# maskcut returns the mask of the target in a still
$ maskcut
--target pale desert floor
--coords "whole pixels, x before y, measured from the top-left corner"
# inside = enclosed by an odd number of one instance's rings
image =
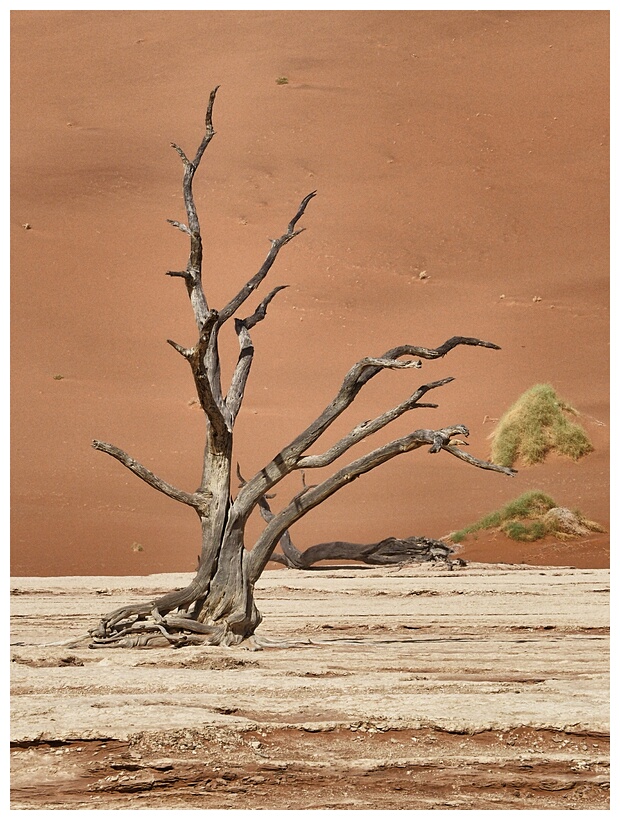
[[[90,649],[86,646],[43,646],[84,634],[102,615],[124,603],[184,585],[190,576],[12,578],[12,807],[16,809],[127,809],[131,808],[308,809],[607,809],[609,796],[608,570],[473,564],[451,570],[428,564],[398,569],[267,570],[256,588],[257,603],[265,618],[258,634],[290,646],[254,652],[241,648]]]

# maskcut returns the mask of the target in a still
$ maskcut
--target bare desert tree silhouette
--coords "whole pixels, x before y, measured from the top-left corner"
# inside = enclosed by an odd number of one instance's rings
[[[198,330],[196,344],[189,349],[168,340],[190,367],[200,405],[206,417],[206,439],[200,488],[190,493],[172,486],[114,445],[95,440],[92,447],[112,456],[150,486],[196,511],[202,529],[202,546],[198,571],[188,586],[146,603],[130,604],[105,616],[91,632],[92,645],[147,646],[165,637],[171,644],[196,643],[234,645],[252,637],[262,618],[254,603],[253,588],[278,544],[294,523],[353,480],[395,457],[426,446],[432,454],[445,452],[475,467],[511,475],[515,471],[476,458],[460,449],[452,437],[467,437],[468,429],[460,423],[436,430],[418,429],[351,461],[315,485],[307,485],[277,513],[268,512],[265,528],[249,550],[245,542],[246,525],[252,512],[261,505],[264,511],[269,492],[294,471],[306,471],[331,465],[354,446],[409,411],[423,407],[438,407],[423,401],[427,394],[453,380],[449,378],[423,384],[400,404],[358,425],[325,452],[308,452],[327,429],[350,406],[365,385],[384,370],[421,368],[421,360],[439,359],[461,344],[498,350],[497,345],[474,338],[454,336],[435,349],[404,344],[375,357],[363,358],[351,367],[333,400],[304,431],[279,451],[268,464],[242,484],[235,498],[231,498],[233,430],[241,407],[254,353],[250,330],[265,318],[268,306],[284,285],[275,286],[245,318],[235,316],[264,280],[282,248],[302,232],[299,223],[316,191],[305,196],[281,237],[274,240],[260,270],[218,311],[209,306],[202,284],[203,242],[193,194],[193,181],[205,151],[214,136],[212,117],[217,87],[210,94],[205,121],[205,132],[193,160],[176,144],[172,144],[184,165],[183,192],[187,223],[170,220],[171,224],[189,237],[189,259],[184,270],[167,272],[185,283]],[[232,318],[239,343],[238,359],[226,393],[222,387],[219,350],[219,333]]]

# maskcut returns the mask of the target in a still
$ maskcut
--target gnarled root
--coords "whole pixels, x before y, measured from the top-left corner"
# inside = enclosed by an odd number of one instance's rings
[[[200,598],[189,609],[184,607],[163,615],[153,602],[118,609],[104,617],[96,628],[90,630],[91,648],[109,647],[142,648],[170,645],[178,647],[194,644],[225,646],[237,646],[252,635],[261,618],[252,600],[248,601],[248,615],[242,618],[240,612],[221,612],[218,618],[205,618],[204,598]]]

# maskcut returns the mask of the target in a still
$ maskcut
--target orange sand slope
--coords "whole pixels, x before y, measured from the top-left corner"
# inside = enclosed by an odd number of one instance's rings
[[[440,409],[418,410],[372,440],[372,447],[414,428],[463,423],[471,427],[470,452],[487,458],[493,421],[531,384],[549,381],[579,412],[596,450],[577,464],[558,458],[508,479],[423,450],[398,458],[345,489],[296,525],[291,534],[300,548],[325,540],[373,541],[392,535],[441,537],[529,489],[539,489],[609,527],[608,231],[608,13],[600,11],[331,12],[311,11],[21,11],[12,13],[12,571],[14,575],[121,575],[192,570],[199,550],[198,523],[186,509],[151,490],[113,460],[89,447],[93,437],[115,444],[176,486],[193,490],[199,481],[204,427],[189,372],[165,339],[193,345],[195,332],[183,282],[163,275],[186,265],[187,243],[165,220],[183,218],[180,163],[169,142],[193,152],[199,141],[210,88],[221,83],[214,116],[217,133],[195,183],[206,249],[205,282],[212,305],[219,307],[260,267],[271,237],[281,234],[305,193],[318,189],[302,223],[307,230],[283,250],[263,289],[288,283],[253,336],[258,352],[237,429],[236,457],[245,476],[253,474],[324,408],[354,361],[402,343],[436,346],[452,335],[472,335],[501,344],[501,352],[464,347],[418,371],[386,372],[369,384],[326,443],[406,397],[421,383],[453,375],[457,379],[433,395]],[[599,538],[532,561],[600,566],[608,560],[609,538]],[[488,560],[523,560],[509,543],[478,544]],[[225,345],[224,373],[229,375],[237,347],[233,332]],[[280,487],[276,508],[301,488],[293,483]]]

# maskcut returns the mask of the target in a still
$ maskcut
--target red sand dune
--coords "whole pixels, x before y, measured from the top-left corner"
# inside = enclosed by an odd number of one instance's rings
[[[183,217],[180,163],[169,142],[193,152],[200,138],[210,88],[221,83],[214,116],[217,133],[195,183],[206,249],[205,281],[213,306],[220,306],[258,269],[268,249],[268,238],[281,234],[304,194],[318,189],[303,221],[306,231],[283,250],[263,289],[288,283],[253,334],[258,354],[237,429],[236,457],[245,476],[258,469],[329,403],[351,363],[404,342],[434,347],[453,335],[472,335],[501,344],[501,352],[463,347],[420,371],[386,372],[369,385],[329,439],[404,398],[418,384],[453,374],[457,380],[434,394],[440,409],[415,411],[389,430],[393,437],[409,429],[464,423],[471,428],[470,452],[487,458],[492,424],[528,386],[547,381],[578,410],[596,450],[577,464],[557,457],[508,479],[423,450],[398,458],[348,487],[296,525],[292,534],[299,548],[330,539],[365,541],[412,534],[441,537],[529,489],[539,489],[609,527],[608,13],[604,11],[339,11],[21,11],[12,13],[12,571],[16,575],[135,574],[193,569],[199,549],[199,527],[190,512],[147,487],[112,459],[90,448],[93,437],[114,443],[175,485],[194,490],[200,475],[203,423],[187,368],[165,339],[192,345],[195,331],[183,284],[163,274],[186,265],[186,238],[164,221]],[[481,538],[463,554],[485,559],[606,566],[610,537],[599,536],[586,542],[525,547]],[[293,484],[281,488],[275,507],[300,488]],[[226,348],[236,357],[234,332]]]

